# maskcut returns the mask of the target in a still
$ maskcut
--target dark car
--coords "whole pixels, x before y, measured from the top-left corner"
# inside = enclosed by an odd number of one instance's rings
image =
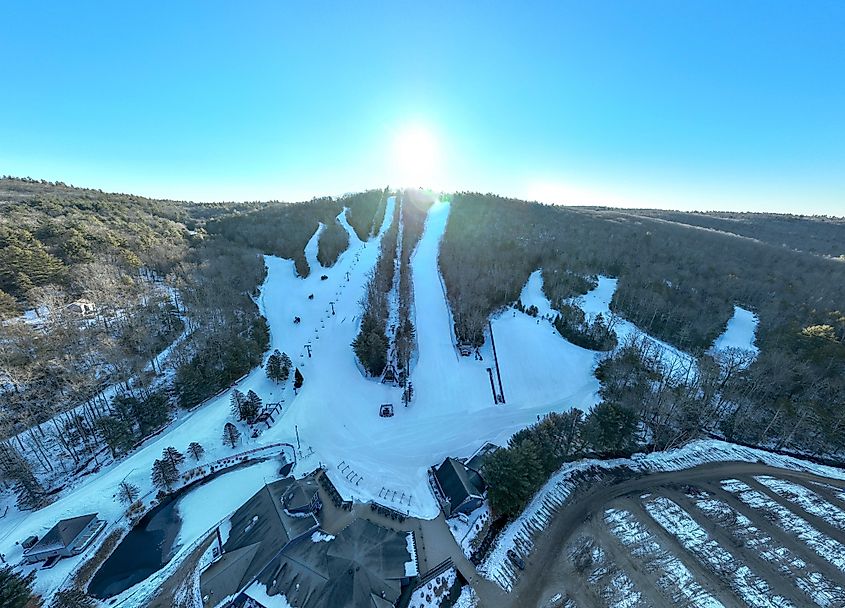
[[[507,550],[507,555],[512,562],[521,570],[525,570],[525,562],[516,552],[511,549]]]

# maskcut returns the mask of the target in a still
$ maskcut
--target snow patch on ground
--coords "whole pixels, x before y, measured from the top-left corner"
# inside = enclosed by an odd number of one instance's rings
[[[713,350],[717,351],[732,348],[750,351],[756,354],[760,351],[755,344],[757,327],[759,320],[756,314],[748,310],[738,306],[734,306],[734,314],[728,322],[725,330],[715,341],[713,345]]]
[[[438,608],[449,595],[449,593],[456,580],[456,570],[452,567],[415,590],[412,594],[408,608]]]
[[[767,476],[757,476],[755,479],[779,495],[796,504],[807,512],[824,520],[828,523],[840,529],[845,530],[845,511],[832,504],[805,486],[790,481]]]
[[[446,520],[450,530],[456,542],[461,548],[465,556],[469,559],[472,554],[472,543],[484,528],[485,524],[490,521],[490,510],[486,501],[482,505],[464,517],[460,516],[450,518]]]
[[[461,588],[461,593],[453,607],[454,608],[478,608],[478,598],[474,590],[468,585]]]
[[[845,601],[845,590],[828,579],[788,548],[778,543],[770,536],[755,526],[748,518],[734,510],[726,503],[720,500],[699,494],[688,494],[697,509],[701,510],[708,518],[724,528],[743,545],[759,555],[761,559],[773,565],[784,578],[790,580],[817,605],[822,607],[841,606]]]
[[[643,561],[647,571],[657,574],[657,585],[676,605],[685,604],[705,608],[716,608],[724,606],[718,600],[707,593],[695,579],[693,575],[679,559],[662,548],[645,525],[638,521],[634,515],[628,511],[616,509],[606,509],[604,519],[611,532],[631,553],[635,557]]]
[[[799,517],[767,496],[753,489],[739,480],[731,479],[721,482],[722,488],[735,495],[747,505],[764,513],[766,517],[786,532],[791,534],[810,547],[819,555],[845,573],[845,547],[838,541],[820,532],[804,519]]]
[[[411,557],[410,561],[404,563],[405,577],[415,576],[419,574],[418,570],[417,553],[415,544],[415,540],[413,532],[406,532],[406,547],[408,552]]]

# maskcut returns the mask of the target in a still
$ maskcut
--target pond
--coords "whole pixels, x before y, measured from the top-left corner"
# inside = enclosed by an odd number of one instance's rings
[[[268,481],[278,478],[280,466],[277,458],[261,462],[250,462],[212,475],[167,498],[146,514],[121,542],[92,578],[88,590],[89,595],[101,600],[115,596],[147,578],[165,566],[182,546],[187,545],[204,536],[209,529],[239,507]],[[282,466],[283,475],[290,471],[290,465]]]
[[[105,599],[115,595],[142,581],[163,567],[170,559],[174,552],[174,544],[179,532],[181,524],[178,509],[178,500],[174,497],[164,501],[144,516],[139,522],[125,537],[97,572],[91,581],[88,590],[88,594],[98,599]]]

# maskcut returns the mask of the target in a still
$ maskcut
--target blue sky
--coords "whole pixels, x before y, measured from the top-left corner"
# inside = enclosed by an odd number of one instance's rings
[[[610,2],[492,3],[170,2],[9,2],[4,5],[0,44],[3,73],[0,99],[0,172],[154,196],[200,200],[300,199],[391,184],[423,185],[446,190],[480,190],[562,203],[845,214],[845,1],[641,1]]]

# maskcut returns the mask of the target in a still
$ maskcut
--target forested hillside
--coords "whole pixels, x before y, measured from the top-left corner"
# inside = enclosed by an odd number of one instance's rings
[[[842,236],[845,231],[845,219],[836,217],[789,215],[762,213],[718,212],[705,213],[701,212],[688,213],[660,210],[625,210],[626,214],[660,219],[751,238],[773,245],[830,257],[845,259],[845,243]]]
[[[296,258],[299,268],[304,260],[302,249],[321,221],[331,227],[321,249],[330,263],[347,247],[346,233],[334,219],[344,206],[350,207],[350,224],[367,237],[380,208],[383,216],[384,191],[372,191],[335,200],[327,198],[304,203],[203,204],[156,200],[25,179],[0,179],[0,472],[0,477],[16,482],[27,505],[42,501],[45,487],[85,464],[105,447],[115,457],[170,420],[176,407],[192,407],[261,363],[269,332],[253,298],[266,273],[261,254],[270,253]],[[166,358],[157,356],[171,344]]]
[[[516,301],[530,272],[543,267],[545,288],[554,307],[561,307],[565,299],[585,292],[592,286],[591,275],[601,274],[620,278],[611,309],[662,340],[702,357],[732,315],[734,303],[759,314],[758,344],[762,353],[748,369],[732,371],[716,395],[669,382],[654,407],[665,408],[646,414],[663,427],[684,426],[684,433],[711,430],[739,440],[824,453],[837,452],[845,447],[842,430],[845,419],[845,262],[762,241],[792,220],[774,217],[774,228],[768,226],[769,215],[745,222],[757,227],[754,239],[691,226],[709,217],[696,214],[673,214],[673,221],[619,210],[558,207],[477,194],[456,194],[441,251],[440,263],[459,339],[475,345],[483,340],[484,325],[489,314]],[[818,219],[825,224],[829,242],[845,243],[845,224]],[[634,381],[642,365],[606,367]],[[656,386],[650,369],[640,386]],[[689,421],[677,417],[699,411],[701,419]],[[704,397],[719,399],[719,405],[699,403]],[[803,231],[811,231],[817,220],[807,220]],[[637,355],[648,364],[648,352]]]

